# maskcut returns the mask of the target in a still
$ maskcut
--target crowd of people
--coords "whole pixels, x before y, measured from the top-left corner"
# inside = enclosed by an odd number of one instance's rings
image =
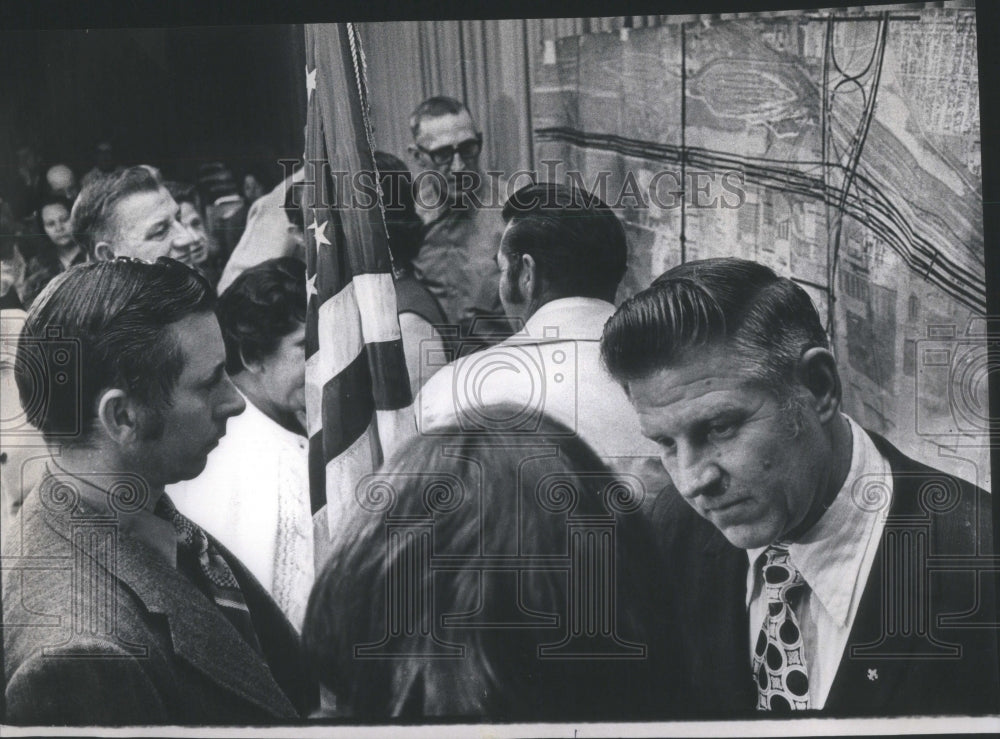
[[[516,190],[503,208],[471,207],[460,174],[478,171],[482,135],[464,103],[436,96],[414,110],[409,164],[382,151],[375,155],[382,190],[402,206],[385,210],[404,352],[415,399],[413,433],[358,489],[333,526],[331,555],[317,562],[309,473],[306,407],[306,244],[295,174],[269,189],[216,163],[202,166],[196,183],[171,182],[155,166],[98,164],[78,189],[73,171],[23,151],[19,192],[3,202],[4,322],[3,419],[25,417],[25,425],[3,441],[3,651],[7,721],[19,724],[271,724],[321,717],[355,720],[581,720],[748,716],[757,711],[822,711],[835,716],[1000,711],[994,574],[927,576],[920,555],[968,557],[992,551],[991,504],[986,492],[909,459],[843,413],[841,375],[815,308],[802,287],[762,265],[732,257],[676,265],[617,307],[614,298],[628,266],[626,232],[611,207],[571,185],[538,182]],[[927,584],[919,598],[898,595],[913,578]],[[447,193],[413,191],[445,182]],[[946,505],[927,490],[950,494]]]

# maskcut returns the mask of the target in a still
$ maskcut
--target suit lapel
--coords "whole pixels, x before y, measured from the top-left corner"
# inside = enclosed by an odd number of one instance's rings
[[[118,532],[115,572],[108,573],[116,578],[140,600],[148,611],[165,615],[169,626],[174,654],[184,660],[221,686],[279,717],[298,716],[297,712],[276,682],[267,665],[256,651],[248,644],[220,611],[198,588],[145,544],[125,532]],[[69,514],[55,516],[50,514],[54,530],[73,547],[90,557],[88,553],[73,542],[68,535],[71,519]]]

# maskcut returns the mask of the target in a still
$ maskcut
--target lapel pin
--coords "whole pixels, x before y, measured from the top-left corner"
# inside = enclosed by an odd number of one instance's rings
[[[867,676],[870,681],[874,681],[878,679],[878,674],[877,669],[873,668],[869,668],[867,672]]]

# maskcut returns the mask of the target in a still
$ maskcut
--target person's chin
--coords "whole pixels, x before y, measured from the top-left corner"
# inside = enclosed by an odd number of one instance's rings
[[[742,549],[753,549],[768,545],[778,538],[781,529],[769,520],[750,515],[749,506],[744,502],[716,511],[711,512],[707,517],[731,544]]]

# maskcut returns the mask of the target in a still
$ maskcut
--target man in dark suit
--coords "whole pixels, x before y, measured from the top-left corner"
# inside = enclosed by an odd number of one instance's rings
[[[86,264],[59,275],[39,296],[27,318],[14,363],[17,383],[28,420],[40,429],[52,452],[47,471],[6,531],[3,558],[4,643],[7,720],[16,724],[262,723],[293,720],[310,710],[317,693],[303,676],[295,631],[261,586],[231,553],[177,512],[163,491],[166,484],[197,476],[224,432],[227,419],[243,411],[245,403],[226,375],[224,345],[213,311],[213,291],[202,277],[176,260],[163,259],[154,264],[122,259]]]
[[[672,569],[665,577],[673,593],[668,625],[683,655],[674,668],[686,677],[689,693],[679,702],[694,714],[732,715],[755,710],[818,710],[837,715],[994,713],[1000,710],[994,556],[990,496],[973,486],[908,459],[881,437],[866,432],[840,411],[842,385],[819,318],[805,291],[762,265],[735,258],[689,262],[666,272],[646,290],[625,302],[605,327],[601,351],[606,366],[627,391],[644,435],[659,443],[663,463],[683,500],[664,528]]]

